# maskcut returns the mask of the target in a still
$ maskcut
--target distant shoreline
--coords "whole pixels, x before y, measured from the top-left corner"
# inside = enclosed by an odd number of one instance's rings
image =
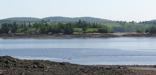
[[[29,38],[44,39],[61,39],[66,38],[64,39],[79,38],[104,38],[119,37],[155,37],[156,35],[154,34],[140,33],[132,32],[128,32],[130,33],[90,33],[76,34],[69,34],[71,35],[64,34],[54,34],[52,35],[48,34],[50,35],[46,34],[0,34],[0,38],[6,39],[9,38],[7,39],[12,38]]]

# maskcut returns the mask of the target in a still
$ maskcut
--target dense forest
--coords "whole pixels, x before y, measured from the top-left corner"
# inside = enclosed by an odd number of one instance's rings
[[[92,18],[93,19],[87,18],[90,20],[88,21],[86,17],[85,19],[81,19],[74,21],[71,22],[71,20],[68,22],[50,22],[46,20],[48,19],[37,21],[38,20],[33,21],[33,19],[29,19],[26,21],[21,20],[23,19],[18,19],[22,22],[21,23],[17,22],[19,21],[11,20],[11,22],[5,21],[1,22],[0,27],[0,34],[75,34],[92,33],[108,33],[125,32],[130,32],[147,33],[152,34],[156,33],[156,22],[154,21],[139,22],[139,23],[133,21],[131,22],[116,21],[112,21],[106,20],[108,21],[104,21],[101,19],[96,19],[96,21]],[[57,19],[58,21],[58,18]]]

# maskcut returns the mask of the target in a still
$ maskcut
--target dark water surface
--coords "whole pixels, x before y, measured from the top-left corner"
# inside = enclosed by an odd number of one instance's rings
[[[101,38],[83,39],[0,39],[0,56],[7,55],[23,59],[38,59],[47,60],[58,61],[69,62],[79,64],[91,65],[95,64],[112,65],[123,65],[130,64],[135,65],[133,64],[148,65],[156,65],[156,38],[152,37],[122,37],[118,38],[107,38],[99,39]]]

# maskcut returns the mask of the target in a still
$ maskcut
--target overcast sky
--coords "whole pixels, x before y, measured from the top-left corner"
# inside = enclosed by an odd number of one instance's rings
[[[11,17],[36,17],[41,18],[51,16],[56,16],[75,17],[82,17],[86,16],[102,18],[106,19],[117,20],[129,21],[133,20],[136,21],[140,21],[156,19],[156,0],[0,0],[0,19]]]

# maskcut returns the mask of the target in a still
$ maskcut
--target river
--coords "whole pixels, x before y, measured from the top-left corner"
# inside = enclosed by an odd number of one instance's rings
[[[0,55],[2,56],[6,55],[11,56],[22,59],[29,59],[44,60],[48,60],[60,62],[68,62],[77,64],[88,65],[155,65],[156,63],[156,38],[152,37],[117,37],[115,38],[88,38],[82,39],[77,38],[73,39],[28,39],[0,39]]]

